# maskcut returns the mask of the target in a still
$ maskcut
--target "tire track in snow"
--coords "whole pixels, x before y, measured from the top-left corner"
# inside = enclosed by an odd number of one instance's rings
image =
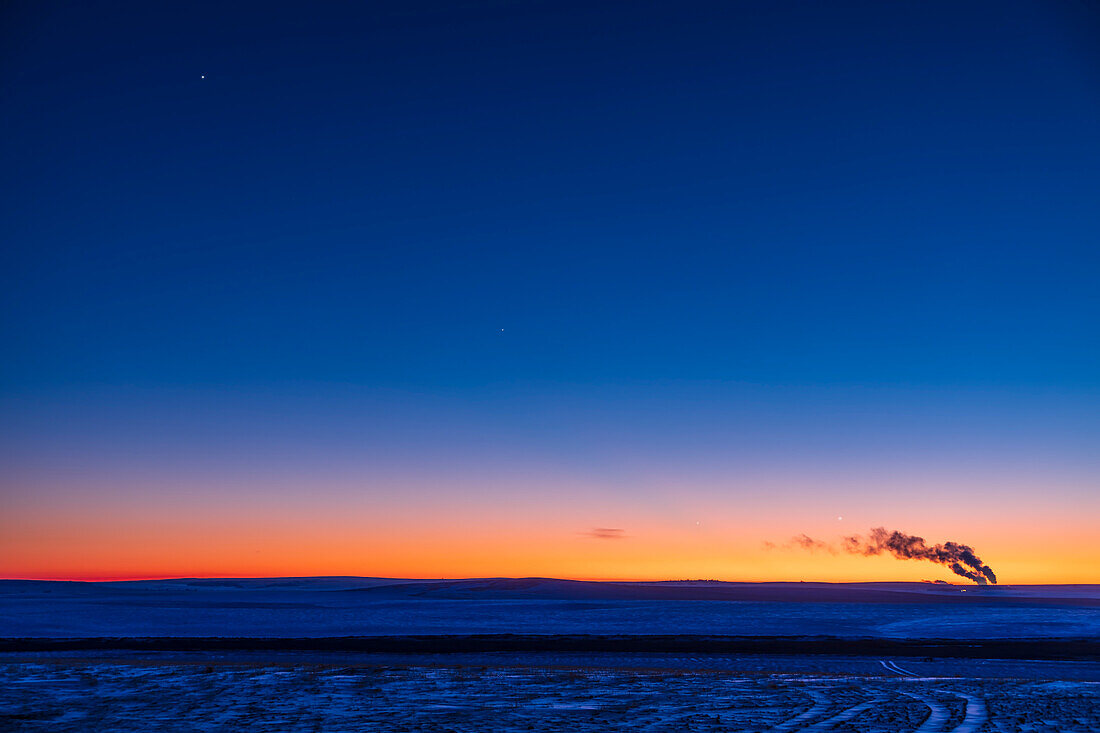
[[[966,707],[965,718],[951,733],[976,733],[988,719],[988,714],[984,700],[978,697],[958,692],[950,692],[956,696],[965,699],[967,703]]]
[[[816,733],[833,729],[836,726],[850,720],[866,710],[885,701],[886,697],[882,697],[863,702],[848,708],[837,714],[816,723],[806,728],[802,729],[805,733]]]
[[[880,660],[880,664],[889,671],[890,671],[902,676],[913,677],[917,677],[917,675],[909,671],[898,666],[895,662],[886,660]]]
[[[930,709],[929,717],[916,729],[914,733],[939,733],[948,719],[949,715],[947,709],[937,702],[928,698],[915,694],[907,692],[899,693],[918,701]]]
[[[828,710],[831,704],[828,698],[820,693],[808,689],[806,693],[814,700],[814,704],[809,709],[797,716],[789,719],[769,729],[766,733],[781,733],[787,731],[801,730],[800,726],[804,723],[816,718]]]

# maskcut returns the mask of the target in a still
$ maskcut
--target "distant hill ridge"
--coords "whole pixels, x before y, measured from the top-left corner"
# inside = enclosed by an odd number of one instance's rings
[[[546,578],[492,578],[431,581],[405,581],[350,589],[346,592],[412,598],[457,600],[465,599],[644,600],[793,602],[924,603],[970,603],[995,602],[1054,603],[1075,605],[1100,606],[1100,586],[963,586],[922,583],[830,583],[772,582],[768,583],[655,581],[651,582],[587,581]]]
[[[188,578],[94,582],[81,581],[0,580],[0,595],[65,593],[82,596],[108,594],[246,593],[265,592],[297,593],[330,592],[411,599],[483,600],[527,599],[613,601],[739,601],[772,602],[945,603],[1013,603],[1100,606],[1100,585],[1074,585],[968,586],[920,582],[863,582],[855,583],[688,581],[593,581],[536,577],[512,578],[416,579],[344,576],[241,578]]]

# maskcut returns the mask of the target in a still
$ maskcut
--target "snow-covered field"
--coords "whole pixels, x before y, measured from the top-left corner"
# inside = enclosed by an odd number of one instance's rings
[[[667,584],[582,583],[544,579],[513,579],[419,582],[361,578],[311,578],[301,579],[147,581],[128,583],[48,583],[28,581],[0,581],[0,637],[170,636],[303,637],[432,634],[708,634],[769,636],[815,635],[894,638],[1100,637],[1100,589],[1096,586],[1030,586],[982,588],[911,583],[843,584],[739,584],[735,583]]]
[[[1100,731],[1100,671],[1095,641],[1100,635],[1100,588],[1093,586],[970,587],[909,583],[828,584],[652,583],[585,583],[547,579],[416,581],[362,578],[146,581],[127,583],[0,581],[0,703],[0,730],[55,731],[816,731],[885,732]],[[814,644],[811,649],[772,639],[763,646],[724,647],[722,638],[751,637],[754,643],[776,635]],[[471,634],[505,634],[518,645],[504,649]],[[432,635],[426,647],[415,635]]]
[[[998,677],[917,677],[904,660],[876,660],[877,673],[824,673],[833,662],[820,658],[807,663],[817,673],[763,671],[749,659],[744,670],[643,669],[608,666],[415,665],[266,663],[181,663],[177,661],[113,662],[60,660],[0,663],[0,730],[186,731],[207,730],[306,731],[825,731],[1093,731],[1100,730],[1100,683],[1037,678],[1032,674]]]

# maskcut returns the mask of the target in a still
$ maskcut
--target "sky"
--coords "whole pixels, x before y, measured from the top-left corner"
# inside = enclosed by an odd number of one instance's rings
[[[400,2],[354,3],[5,3],[0,13],[0,462],[0,577],[93,579],[192,576],[357,575],[399,577],[545,576],[600,579],[913,580],[954,578],[934,564],[788,547],[800,533],[829,542],[878,526],[972,545],[1005,583],[1100,582],[1100,50],[1100,6],[1082,2]]]

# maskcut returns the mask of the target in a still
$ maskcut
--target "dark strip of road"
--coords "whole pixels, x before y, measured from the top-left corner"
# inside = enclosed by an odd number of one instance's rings
[[[211,651],[294,651],[435,654],[481,652],[565,652],[713,654],[779,654],[1001,659],[1070,660],[1100,661],[1100,638],[954,639],[900,639],[816,637],[754,637],[675,635],[493,635],[429,635],[299,638],[245,637],[0,638],[0,652],[43,652],[119,650],[188,652]]]

